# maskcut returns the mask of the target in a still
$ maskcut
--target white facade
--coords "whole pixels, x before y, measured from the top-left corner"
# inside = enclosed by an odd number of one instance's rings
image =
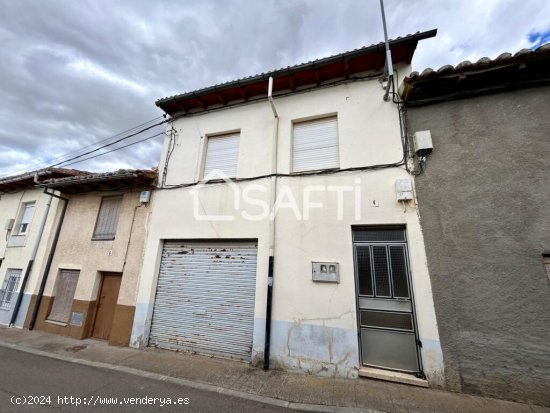
[[[131,345],[135,347],[147,346],[163,244],[164,240],[210,240],[237,239],[256,240],[258,245],[252,363],[263,361],[268,279],[268,264],[274,230],[274,271],[270,365],[275,367],[338,377],[357,377],[360,364],[356,291],[352,235],[352,227],[363,225],[405,225],[406,229],[419,338],[421,342],[422,367],[431,384],[440,384],[443,379],[443,363],[421,228],[415,203],[402,204],[396,201],[395,179],[411,178],[403,166],[397,167],[306,176],[282,176],[277,179],[277,200],[284,202],[291,196],[295,199],[298,211],[289,202],[277,212],[274,223],[268,218],[257,220],[247,219],[247,214],[256,215],[262,212],[261,202],[271,205],[274,179],[270,177],[233,183],[220,183],[158,190],[150,223],[140,281]],[[239,149],[237,179],[270,175],[273,171],[273,149],[277,138],[277,174],[292,174],[292,153],[293,123],[333,115],[337,119],[339,168],[343,169],[401,162],[403,155],[397,106],[382,100],[383,91],[378,80],[362,80],[274,98],[279,117],[278,130],[269,102],[265,100],[180,118],[172,122],[176,132],[174,149],[168,160],[165,186],[195,183],[203,177],[207,136],[239,132]],[[312,281],[312,262],[335,262],[339,264],[340,283],[321,283]],[[170,138],[166,138],[159,175],[167,161]],[[206,219],[204,215],[233,217],[226,220]],[[254,203],[242,199],[247,188]],[[312,202],[311,208],[303,208],[304,200]],[[242,198],[236,209],[234,194]],[[197,209],[203,218],[197,219]]]
[[[40,274],[47,251],[47,241],[53,228],[58,204],[58,200],[44,193],[42,188],[30,187],[1,194],[0,199],[0,221],[2,233],[0,237],[0,280],[3,290],[6,286],[6,276],[14,270],[20,270],[20,276],[15,285],[15,289],[12,294],[2,292],[3,297],[10,302],[0,307],[0,324],[9,324],[21,286],[31,258],[33,249],[38,241],[38,248],[26,286],[19,310],[15,325],[21,327],[25,320],[32,295],[35,291],[35,287],[39,284]],[[32,214],[27,213],[27,218],[24,213],[26,206],[34,204]],[[14,220],[12,230],[5,229],[6,222],[10,219]],[[39,240],[41,225],[46,213],[47,215],[42,236]],[[30,218],[26,227],[21,227],[21,221]],[[51,203],[48,211],[47,202]]]

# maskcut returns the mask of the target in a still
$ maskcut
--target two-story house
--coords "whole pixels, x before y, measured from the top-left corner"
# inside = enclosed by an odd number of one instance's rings
[[[430,131],[434,149],[426,161],[425,172],[417,177],[416,187],[445,363],[446,383],[448,389],[550,405],[550,242],[550,116],[550,43],[533,51],[523,49],[516,54],[504,53],[494,59],[487,58],[412,74],[405,79],[401,93],[405,100],[409,137],[420,131]]]
[[[106,340],[113,345],[128,345],[133,321],[138,279],[141,267],[146,230],[152,203],[152,191],[158,174],[153,170],[120,170],[115,172],[90,174],[54,179],[44,179],[37,183],[48,190],[60,193],[59,202],[64,203],[63,208],[56,221],[56,230],[51,232],[49,255],[51,259],[43,264],[39,277],[34,284],[25,326],[80,339],[89,337]]]
[[[35,284],[47,250],[47,241],[51,232],[58,206],[58,201],[41,188],[36,188],[35,179],[58,178],[72,176],[80,172],[74,170],[57,168],[46,169],[0,179],[0,229],[2,233],[0,237],[0,324],[22,326],[23,322],[30,300],[30,292]]]
[[[156,104],[171,117],[159,168],[159,182],[146,245],[131,342],[134,347],[148,346],[218,355],[272,367],[339,377],[369,376],[414,381],[436,385],[443,381],[443,363],[422,234],[410,176],[406,169],[399,111],[395,102],[383,100],[384,43],[159,100]],[[418,41],[435,36],[435,30],[399,38],[390,42],[397,80],[407,76]]]

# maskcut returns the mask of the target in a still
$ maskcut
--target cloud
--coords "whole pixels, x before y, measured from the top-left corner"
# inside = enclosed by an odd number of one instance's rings
[[[104,139],[162,114],[153,102],[159,98],[349,50],[382,41],[379,0],[234,0],[227,2],[214,0],[164,1],[124,0],[113,2],[52,0],[47,2],[0,0],[2,11],[0,18],[0,100],[0,175],[10,174],[44,163],[51,163],[61,155]],[[437,0],[385,0],[390,38],[432,28],[439,28],[438,37],[420,43],[412,67],[419,70],[468,59],[474,61],[484,56],[495,57],[502,52],[534,47],[547,39],[549,28],[550,3],[533,0],[495,0],[450,2]],[[90,170],[151,167],[158,165],[163,136],[74,166]]]

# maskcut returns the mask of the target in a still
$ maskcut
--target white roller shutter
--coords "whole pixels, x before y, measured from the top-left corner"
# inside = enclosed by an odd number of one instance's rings
[[[255,244],[227,242],[221,243],[192,243],[181,241],[167,241],[164,245],[158,281],[149,341],[149,345],[178,350],[188,350],[240,359],[250,361],[253,335],[257,248]]]
[[[293,172],[339,168],[338,130],[336,117],[330,117],[306,122],[295,123],[293,129]]]
[[[219,170],[229,178],[235,178],[237,173],[239,145],[239,133],[232,134],[208,137],[207,144],[206,157],[203,177],[208,177],[211,172],[215,170]]]

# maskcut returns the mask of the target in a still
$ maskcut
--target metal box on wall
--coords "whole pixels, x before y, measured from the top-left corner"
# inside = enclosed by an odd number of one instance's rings
[[[339,263],[335,262],[312,262],[312,280],[319,282],[328,282],[339,283]]]

